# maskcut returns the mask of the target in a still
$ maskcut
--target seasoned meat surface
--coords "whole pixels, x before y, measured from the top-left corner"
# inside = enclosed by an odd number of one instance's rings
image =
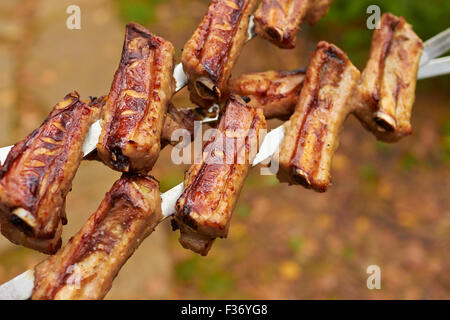
[[[183,223],[178,224],[174,218],[171,222],[174,230],[180,229],[180,234],[179,241],[183,248],[189,249],[196,253],[197,253],[203,256],[206,256],[210,250],[215,240],[216,239],[206,235],[202,234],[198,232],[193,228]]]
[[[213,238],[226,237],[231,217],[240,192],[262,138],[261,135],[266,127],[265,119],[261,109],[255,108],[246,105],[243,101],[232,94],[221,117],[217,133],[205,145],[203,149],[203,158],[201,163],[193,164],[186,174],[184,183],[185,187],[184,191],[176,203],[176,209],[174,225],[181,229],[180,243],[185,247],[205,255],[211,246]]]
[[[147,29],[139,25],[132,23],[127,25],[125,38],[121,61],[114,78],[108,98],[102,131],[97,148],[99,158],[106,164],[116,170],[126,172],[146,173],[151,170],[159,155],[161,143],[160,139],[164,120],[168,105],[173,93],[173,69],[174,49],[171,43],[150,33]]]
[[[318,23],[320,19],[328,13],[329,9],[332,4],[334,0],[309,0],[309,7],[305,17],[305,19],[310,25],[314,25]]]
[[[296,36],[299,30],[304,17],[308,11],[310,0],[263,0],[255,13],[255,30],[258,35],[270,41],[280,47],[289,49],[295,47]]]
[[[254,107],[262,108],[266,119],[278,118],[284,120],[289,118],[294,111],[300,93],[303,86],[305,75],[305,70],[300,69],[292,71],[269,71],[258,73],[254,73],[242,75],[230,81],[230,91],[235,93],[241,96],[250,98],[248,104]]]
[[[80,100],[77,92],[72,92],[56,105],[42,125],[23,140],[15,145],[9,153],[4,165],[0,167],[0,209],[1,231],[12,242],[49,254],[54,253],[61,246],[61,238],[62,224],[66,224],[65,205],[65,199],[72,186],[72,181],[83,157],[82,145],[91,124],[101,116],[102,108],[97,99],[85,104]]]
[[[35,267],[35,285],[33,290],[32,299],[62,300],[87,299],[102,299],[110,289],[114,279],[123,265],[143,240],[151,233],[162,218],[159,184],[153,177],[134,174],[124,174],[112,187],[97,210],[77,234],[55,255],[50,257]]]
[[[415,98],[415,90],[419,63],[423,49],[423,43],[403,17],[397,17],[388,13],[381,17],[379,28],[374,31],[369,60],[361,76],[361,82],[354,97],[354,102],[356,106],[356,115],[363,125],[380,140],[387,142],[394,142],[407,135],[412,134],[412,127],[410,121],[412,108]]]
[[[173,104],[170,104],[166,115],[162,132],[161,138],[162,142],[162,147],[168,144],[175,145],[179,143],[178,141],[173,141],[172,138],[173,133],[177,130],[186,130],[193,140],[194,128],[194,121],[201,121],[201,115],[196,112],[195,109],[184,109],[175,107]]]
[[[343,51],[331,44],[321,41],[308,66],[305,82],[298,101],[295,111],[286,127],[286,135],[281,147],[279,158],[279,167],[278,178],[283,182],[288,182],[292,184],[300,184],[320,192],[325,191],[330,183],[330,167],[333,154],[338,145],[338,134],[343,122],[352,109],[349,100],[359,79],[360,73],[352,64]]]
[[[183,68],[189,79],[189,89],[192,101],[202,106],[201,100],[216,101],[226,99],[223,95],[231,75],[231,71],[239,56],[243,46],[246,42],[249,17],[256,3],[256,0],[212,0],[204,17],[199,26],[186,44],[183,50],[182,59]]]

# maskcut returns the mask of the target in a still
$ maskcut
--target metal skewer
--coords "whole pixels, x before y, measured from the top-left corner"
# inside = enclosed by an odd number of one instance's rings
[[[419,65],[421,67],[429,63],[433,59],[438,57],[444,54],[450,50],[450,27],[442,32],[431,38],[424,43],[424,49]]]
[[[427,64],[420,68],[418,74],[418,79],[424,79],[438,76],[448,74],[450,73],[450,57],[442,57],[444,58],[439,58],[430,60]]]

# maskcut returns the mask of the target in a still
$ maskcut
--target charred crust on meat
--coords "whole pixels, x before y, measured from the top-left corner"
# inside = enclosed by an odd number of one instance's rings
[[[56,254],[35,267],[35,283],[31,299],[101,299],[109,291],[112,282],[123,265],[139,245],[153,230],[158,222],[162,219],[161,206],[161,201],[158,182],[152,177],[138,174],[123,174],[121,178],[114,184],[97,210],[88,220],[84,227],[73,237],[69,240],[68,244]],[[77,277],[77,286],[73,286],[73,277]]]
[[[256,3],[256,0],[234,0],[224,1],[212,0],[202,21],[183,49],[182,56],[183,68],[189,79],[189,83],[188,88],[190,92],[192,101],[202,107],[212,102],[223,101],[227,98],[225,94],[232,69],[247,38],[247,29],[249,21],[249,17]]]
[[[301,185],[323,193],[331,182],[330,171],[332,156],[338,144],[338,134],[344,120],[352,110],[349,101],[360,76],[358,71],[352,64],[343,51],[331,44],[322,41],[318,45],[309,65],[303,87],[294,113],[291,117],[280,152],[279,160],[280,168],[278,175],[279,181]]]
[[[243,97],[249,97],[251,100],[247,102],[250,106],[263,109],[265,119],[277,118],[283,120],[287,120],[294,111],[301,90],[303,86],[303,82],[305,77],[305,73],[304,68],[290,71],[269,71],[257,73],[246,74],[230,80],[229,90]]]
[[[255,22],[255,30],[258,35],[268,40],[283,49],[291,49],[295,47],[296,35],[304,18],[308,11],[310,0],[263,0],[256,11],[254,20]]]
[[[117,171],[145,173],[150,171],[157,159],[161,148],[161,136],[163,129],[165,115],[174,89],[173,72],[174,49],[171,43],[150,33],[147,29],[142,26],[133,23],[127,25],[121,60],[117,70],[106,102],[104,123],[97,147],[99,158],[106,164]]]
[[[219,139],[213,139],[205,144],[203,151],[209,150],[201,163],[192,165],[185,177],[185,189],[176,204],[174,217],[181,233],[180,242],[183,246],[201,254],[205,255],[210,248],[214,239],[218,237],[226,237],[230,221],[238,196],[248,172],[252,160],[250,156],[251,148],[256,147],[259,130],[266,128],[265,119],[262,110],[248,106],[243,99],[235,95],[231,95],[221,116],[217,129],[222,132],[224,138],[233,141],[246,132],[252,136],[243,140],[244,145],[236,149],[230,150],[224,148],[224,143]],[[237,158],[243,154],[247,162],[241,164],[237,163]],[[224,163],[227,155],[233,159],[233,163]],[[213,159],[223,159],[223,162],[209,161]]]
[[[420,58],[423,50],[423,43],[403,17],[397,17],[389,13],[382,15],[378,28],[373,33],[369,60],[362,74],[360,83],[354,96],[355,114],[365,128],[373,133],[377,139],[386,142],[394,142],[412,133],[412,129],[410,121],[411,112],[415,97],[414,95]]]
[[[61,226],[66,222],[65,211],[65,197],[71,189],[72,180],[82,159],[82,145],[91,124],[99,118],[103,107],[96,103],[86,103],[81,101],[78,93],[74,91],[66,95],[63,100],[56,104],[41,126],[20,142],[13,146],[4,164],[0,169],[0,213],[3,217],[2,233],[11,241],[45,253],[54,253],[60,236]],[[51,169],[57,163],[58,170]]]

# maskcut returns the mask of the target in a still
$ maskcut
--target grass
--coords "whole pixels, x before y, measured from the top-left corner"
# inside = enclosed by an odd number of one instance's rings
[[[297,253],[301,251],[302,247],[303,247],[304,241],[300,236],[294,236],[289,239],[288,245],[290,249],[293,253]]]
[[[162,2],[162,0],[116,0],[121,17],[126,23],[133,21],[143,25],[146,25],[155,21],[156,19],[156,6]]]
[[[195,256],[180,262],[175,267],[175,273],[176,279],[184,285],[192,285],[201,293],[218,298],[224,297],[231,293],[235,286],[235,280],[231,273],[224,269],[214,258],[210,257],[207,259],[203,259],[199,256]]]
[[[235,211],[236,216],[242,219],[246,219],[250,217],[251,213],[251,208],[246,204],[244,203],[238,204]]]
[[[370,183],[374,183],[377,182],[378,178],[378,174],[375,167],[370,163],[367,163],[360,166],[359,171],[360,177],[365,181]]]
[[[408,152],[406,152],[402,157],[400,161],[400,165],[403,170],[408,171],[419,165],[419,161],[412,153]]]

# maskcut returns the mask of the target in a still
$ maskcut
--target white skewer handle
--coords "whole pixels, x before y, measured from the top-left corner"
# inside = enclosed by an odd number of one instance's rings
[[[424,43],[424,49],[419,65],[421,67],[429,63],[433,59],[438,57],[444,54],[450,50],[450,27],[442,32],[431,38]]]
[[[0,286],[0,300],[26,300],[30,298],[32,294],[32,292],[34,285],[34,270],[28,270],[9,281]]]
[[[448,74],[450,73],[450,57],[442,57],[444,58],[440,58],[434,59],[430,61],[425,65],[419,69],[418,75],[418,79],[424,79],[438,76]]]

